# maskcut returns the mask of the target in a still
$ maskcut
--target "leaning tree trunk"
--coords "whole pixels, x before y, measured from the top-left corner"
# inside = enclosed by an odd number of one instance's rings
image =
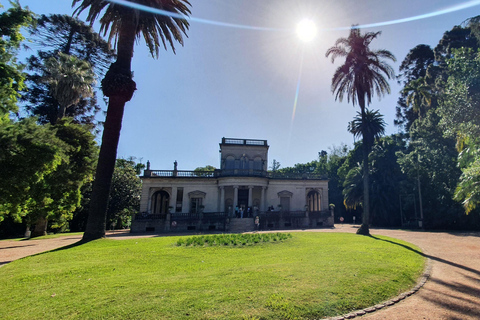
[[[363,203],[362,224],[358,230],[357,229],[357,234],[365,235],[369,235],[370,206],[369,202],[369,164],[368,160],[369,150],[368,143],[366,135],[365,123],[366,119],[365,108],[365,104],[364,99],[359,99],[359,103],[361,108],[362,124],[362,143],[363,165]]]
[[[117,59],[110,67],[102,82],[102,90],[105,96],[109,98],[106,120],[105,120],[101,147],[92,192],[86,229],[82,241],[89,241],[105,237],[106,223],[106,217],[110,187],[116,160],[117,150],[120,134],[125,103],[131,99],[136,88],[136,85],[132,78],[131,65],[133,53],[136,30],[132,15],[132,20],[128,21],[127,19],[122,20],[122,26],[119,35],[117,46]]]

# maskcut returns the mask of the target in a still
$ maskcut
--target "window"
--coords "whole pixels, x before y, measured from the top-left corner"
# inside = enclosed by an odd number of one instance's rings
[[[175,212],[182,212],[183,193],[183,187],[179,187],[177,190],[177,194],[176,205]]]
[[[228,170],[233,170],[235,165],[235,160],[233,156],[229,156],[226,158],[225,165],[225,169]]]
[[[280,204],[281,206],[280,211],[290,211],[290,197],[281,197],[280,200]]]
[[[262,159],[260,157],[256,157],[254,160],[253,169],[256,170],[262,170]]]
[[[293,193],[289,191],[285,190],[280,192],[279,191],[278,195],[280,199],[280,211],[290,211],[290,201],[293,195]]]
[[[202,198],[191,198],[190,201],[190,212],[193,213],[198,213],[202,210],[199,209],[203,209],[202,202]]]
[[[321,205],[321,198],[319,192],[315,190],[313,190],[308,193],[307,198],[308,211],[311,212],[320,211]]]
[[[207,193],[198,190],[188,193],[188,195],[190,203],[190,208],[189,212],[192,213],[198,213],[202,211],[203,211],[204,205],[203,205],[206,194]]]
[[[165,191],[161,190],[154,193],[152,197],[152,213],[155,214],[164,214],[168,213],[169,199],[169,194]]]

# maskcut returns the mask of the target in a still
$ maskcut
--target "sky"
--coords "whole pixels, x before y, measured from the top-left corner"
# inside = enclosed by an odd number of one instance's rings
[[[190,0],[192,5],[190,27],[183,45],[176,45],[176,55],[170,50],[160,52],[159,59],[152,59],[143,40],[137,43],[132,64],[137,90],[126,106],[117,157],[135,157],[144,163],[149,160],[153,170],[172,170],[174,161],[178,162],[178,170],[190,170],[208,165],[219,167],[219,144],[223,137],[267,140],[269,147],[269,167],[274,159],[284,167],[316,160],[319,152],[343,144],[353,146],[353,137],[347,130],[348,122],[354,118],[359,108],[346,101],[337,102],[331,91],[331,79],[335,70],[344,61],[339,57],[334,64],[324,55],[339,37],[348,37],[350,25],[360,24],[362,32],[383,32],[371,45],[371,49],[387,49],[395,55],[397,61],[391,64],[396,72],[409,50],[420,44],[436,46],[444,33],[469,18],[480,14],[480,1],[456,0],[364,0],[360,1],[352,0]],[[395,107],[401,88],[393,78],[389,81],[392,93],[381,98],[374,97],[369,108],[380,111],[386,121],[388,135],[399,131],[394,125]],[[20,0],[21,6],[27,6],[36,14],[72,14],[71,0]],[[316,38],[309,42],[301,41],[295,31],[298,23],[305,18],[312,20],[317,28]],[[99,31],[99,24],[94,24],[94,30]],[[79,16],[84,21],[86,14]]]

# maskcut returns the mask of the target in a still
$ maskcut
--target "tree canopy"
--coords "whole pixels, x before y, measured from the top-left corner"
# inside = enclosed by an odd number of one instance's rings
[[[23,73],[23,66],[17,62],[17,52],[21,44],[25,39],[21,31],[25,27],[31,26],[34,22],[34,14],[26,8],[22,8],[18,1],[11,2],[12,7],[0,14],[0,116],[10,111],[16,112],[18,110],[17,99],[20,96],[19,91],[24,88],[24,81],[25,77]]]

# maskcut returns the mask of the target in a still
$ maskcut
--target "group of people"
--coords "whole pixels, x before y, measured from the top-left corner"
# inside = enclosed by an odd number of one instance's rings
[[[235,217],[243,219],[244,218],[252,218],[253,216],[252,208],[250,207],[245,208],[244,206],[236,206],[235,209]]]

